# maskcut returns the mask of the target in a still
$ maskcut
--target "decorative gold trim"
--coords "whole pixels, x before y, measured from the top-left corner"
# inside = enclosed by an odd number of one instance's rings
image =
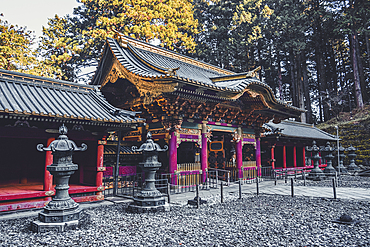
[[[100,172],[106,171],[106,167],[97,167],[97,171]]]
[[[105,187],[104,186],[100,186],[96,188],[98,189],[96,190],[100,191],[104,191]]]
[[[49,191],[45,192],[45,195],[47,196],[51,196],[55,194],[55,192],[53,191]]]
[[[97,195],[96,198],[98,200],[104,200],[104,195]]]

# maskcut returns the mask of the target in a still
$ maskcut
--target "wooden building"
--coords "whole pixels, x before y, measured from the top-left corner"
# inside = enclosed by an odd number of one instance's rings
[[[311,168],[312,166],[310,158],[310,153],[306,154],[305,147],[308,146],[312,146],[312,142],[315,140],[318,146],[325,146],[327,142],[336,142],[338,138],[317,128],[313,125],[304,123],[286,120],[284,120],[279,123],[268,122],[262,126],[267,130],[261,139],[262,159],[262,163],[266,166],[279,170],[280,169],[287,169],[292,170],[297,169],[301,169],[305,167]],[[321,159],[320,166],[325,168],[325,159]]]
[[[103,164],[104,144],[107,142],[103,139],[108,135],[108,131],[118,131],[127,132],[135,129],[144,120],[137,117],[134,112],[122,110],[114,107],[108,103],[97,88],[93,86],[67,82],[3,70],[0,70],[0,152],[1,159],[0,166],[0,212],[21,209],[44,207],[54,193],[54,189],[52,177],[45,167],[52,163],[52,156],[50,151],[46,153],[36,151],[36,145],[40,143],[48,146],[58,135],[58,129],[61,124],[65,124],[68,129],[68,137],[79,146],[83,142],[89,146],[86,152],[74,154],[74,163],[79,164],[79,170],[71,177],[69,193],[76,202],[103,200],[102,189],[102,179],[105,168]]]
[[[139,117],[146,119],[147,126],[136,131],[129,132],[122,138],[126,141],[142,141],[143,137],[147,131],[151,131],[156,140],[169,145],[168,157],[162,157],[163,173],[184,175],[196,172],[202,173],[204,177],[208,169],[217,169],[221,172],[228,169],[236,171],[236,177],[243,178],[243,166],[253,165],[261,167],[260,146],[260,136],[263,124],[271,120],[277,123],[284,119],[300,116],[302,110],[284,103],[276,99],[270,87],[258,79],[258,69],[243,73],[236,73],[130,38],[117,33],[115,38],[108,38],[96,73],[91,84],[99,86],[107,101],[118,108],[127,109],[137,112]],[[234,159],[236,163],[228,163]]]

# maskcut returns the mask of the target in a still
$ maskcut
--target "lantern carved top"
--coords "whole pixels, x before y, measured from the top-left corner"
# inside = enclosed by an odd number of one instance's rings
[[[60,135],[57,140],[54,140],[54,141],[50,143],[49,147],[44,148],[43,144],[38,144],[37,146],[37,150],[40,151],[52,151],[53,153],[57,152],[80,151],[84,151],[87,149],[87,145],[83,143],[82,143],[80,148],[71,140],[69,140],[66,134],[67,134],[67,129],[65,125],[63,123],[63,125],[59,127],[59,131]]]
[[[156,143],[152,140],[152,136],[150,132],[148,132],[147,137],[147,138],[146,142],[141,145],[140,148],[138,148],[135,146],[132,147],[132,150],[135,152],[153,152],[157,151],[158,152],[167,151],[168,147],[166,144],[163,149]]]

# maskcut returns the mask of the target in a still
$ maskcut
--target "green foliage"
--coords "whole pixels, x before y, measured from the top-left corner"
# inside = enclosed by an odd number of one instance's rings
[[[34,36],[32,32],[23,27],[19,27],[15,25],[10,24],[6,21],[0,19],[0,69],[11,70],[31,74],[41,76],[51,77],[55,77],[53,74],[59,70],[50,66],[43,61],[37,58],[37,53],[31,48],[34,43]]]
[[[202,32],[196,36],[197,44],[197,57],[218,66],[238,72],[249,70],[255,67],[254,60],[249,58],[254,57],[254,46],[257,41],[262,38],[262,31],[265,27],[266,21],[272,15],[272,10],[266,5],[264,0],[248,0],[240,1],[236,0],[230,1],[223,0],[215,1],[198,0],[194,2],[195,6],[195,15],[199,22],[202,28]]]
[[[317,127],[331,134],[336,135],[336,130],[334,126],[339,126],[339,136],[342,140],[341,139],[341,143],[344,147],[348,147],[352,145],[357,149],[356,153],[357,155],[356,160],[357,164],[370,165],[368,162],[370,162],[370,118],[369,111],[370,113],[370,106],[366,105],[362,110],[358,109],[351,114],[347,113],[341,113],[339,116],[339,121],[335,118],[325,123],[318,125]],[[348,163],[348,159],[344,161]]]
[[[125,0],[121,1],[113,0],[81,0],[82,5],[74,9],[74,15],[63,17],[56,16],[49,20],[49,26],[44,29],[40,51],[45,56],[50,64],[62,70],[66,79],[72,80],[76,78],[76,74],[80,68],[87,66],[96,65],[100,56],[104,44],[107,37],[113,37],[116,31],[123,33],[125,35],[148,42],[155,38],[161,41],[160,46],[177,51],[187,50],[191,53],[195,48],[195,43],[192,36],[197,33],[198,22],[193,18],[193,8],[191,0]]]

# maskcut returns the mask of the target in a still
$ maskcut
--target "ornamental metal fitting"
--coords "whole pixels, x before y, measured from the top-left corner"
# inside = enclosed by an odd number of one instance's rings
[[[150,132],[148,132],[147,137],[147,138],[146,142],[141,145],[140,148],[135,147],[137,146],[132,146],[132,150],[135,152],[155,152],[155,151],[159,152],[166,151],[168,150],[168,146],[166,144],[163,149],[156,143],[152,140],[152,136]]]

